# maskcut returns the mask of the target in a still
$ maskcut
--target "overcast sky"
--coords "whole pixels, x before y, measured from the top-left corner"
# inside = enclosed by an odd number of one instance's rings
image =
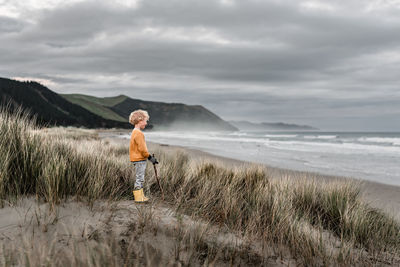
[[[144,100],[201,104],[226,120],[248,120],[256,122],[282,122],[311,125],[326,130],[400,131],[400,0],[295,1],[283,0],[246,1],[216,0],[148,0],[137,1],[121,0],[116,1],[46,0],[0,0],[0,77],[37,80],[58,93],[82,93],[97,96],[115,96],[121,94]]]

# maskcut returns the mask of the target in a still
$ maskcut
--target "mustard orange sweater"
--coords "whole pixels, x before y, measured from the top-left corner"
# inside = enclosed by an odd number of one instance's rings
[[[132,132],[130,142],[129,152],[130,156],[130,162],[147,160],[150,154],[149,153],[147,149],[147,148],[144,135],[140,130],[135,128]]]

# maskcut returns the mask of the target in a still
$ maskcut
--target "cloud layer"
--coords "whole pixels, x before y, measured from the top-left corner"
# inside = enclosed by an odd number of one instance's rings
[[[248,119],[254,121],[283,121],[291,123],[308,124],[328,130],[400,130],[400,92],[398,84],[400,55],[400,1],[323,1],[231,1],[157,0],[135,1],[66,1],[51,0],[9,1],[0,1],[0,75],[6,77],[27,77],[40,79],[55,91],[63,93],[83,93],[101,96],[124,94],[135,98],[203,105],[226,119]]]

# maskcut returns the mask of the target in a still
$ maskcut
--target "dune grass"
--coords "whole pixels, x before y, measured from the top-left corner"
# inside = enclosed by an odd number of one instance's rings
[[[186,173],[175,176],[173,171],[168,169],[175,165],[167,158],[161,158],[162,166],[163,186],[168,191],[169,201],[175,205],[185,213],[202,218],[240,232],[253,238],[262,237],[264,241],[290,247],[291,254],[305,264],[325,264],[334,262],[343,264],[366,260],[365,254],[379,255],[389,262],[399,256],[400,242],[400,226],[394,219],[380,211],[372,208],[361,201],[359,187],[355,182],[347,181],[335,181],[325,183],[304,177],[293,181],[290,177],[277,179],[268,176],[265,168],[258,166],[230,170],[212,163],[203,163],[192,166],[188,158],[183,154],[176,154],[175,159]],[[153,191],[158,189],[155,185]]]
[[[324,265],[389,263],[398,262],[400,255],[400,225],[393,218],[379,210],[373,209],[361,201],[359,185],[351,181],[317,181],[307,176],[294,179],[290,176],[272,177],[266,167],[256,165],[229,169],[214,162],[193,161],[185,152],[170,151],[160,146],[154,146],[153,149],[160,161],[159,169],[163,188],[166,196],[165,203],[180,212],[232,231],[250,240],[261,242],[262,246],[271,246],[275,248],[275,253],[283,257],[293,258],[301,265]],[[3,108],[0,114],[0,199],[10,201],[29,195],[33,195],[54,207],[64,199],[74,196],[90,204],[99,199],[117,200],[131,198],[133,169],[128,160],[128,147],[100,140],[95,132],[90,130],[73,130],[68,128],[38,129],[23,111],[17,111],[11,114]],[[149,163],[146,171],[147,189],[159,202],[161,193],[153,173],[152,167]]]
[[[82,140],[82,133],[68,135],[52,134],[46,135],[46,131],[39,133],[33,124],[23,112],[17,111],[14,115],[3,111],[0,116],[0,133],[2,137],[0,145],[0,199],[18,198],[23,195],[32,194],[54,205],[69,196],[81,197],[90,203],[99,198],[108,198],[117,199],[126,197],[130,191],[126,184],[124,179],[131,176],[132,169],[121,166],[109,156],[106,150],[98,150],[79,152],[75,147],[74,140]]]

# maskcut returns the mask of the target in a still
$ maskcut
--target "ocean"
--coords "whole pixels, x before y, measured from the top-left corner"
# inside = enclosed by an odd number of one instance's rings
[[[348,177],[367,180],[381,183],[400,186],[400,133],[364,132],[280,132],[254,131],[241,131],[228,133],[224,132],[173,132],[169,131],[161,132],[145,132],[146,140],[153,142],[194,148],[217,155],[242,160],[266,164],[271,166],[296,170],[317,172],[324,174]]]

